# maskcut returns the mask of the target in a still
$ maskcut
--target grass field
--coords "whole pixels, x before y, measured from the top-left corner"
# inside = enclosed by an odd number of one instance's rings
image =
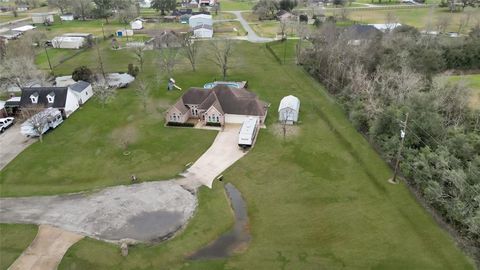
[[[21,225],[17,224],[13,225],[7,224],[0,224],[0,269],[7,269],[25,249],[25,248],[29,246],[31,242],[35,237],[37,232],[37,227],[34,225]]]
[[[222,11],[227,11],[246,10],[251,10],[256,3],[258,1],[254,0],[222,0],[220,6]]]
[[[466,14],[470,13],[471,15],[468,26],[463,27],[461,33],[468,33],[473,26],[480,22],[478,18],[480,18],[480,9],[476,8],[466,8],[464,12],[452,13],[448,12],[448,9],[432,7],[433,8],[403,9],[381,10],[371,10],[351,11],[348,16],[351,20],[363,23],[385,23],[387,14],[390,13],[397,17],[400,23],[410,25],[422,29],[426,29],[430,24],[430,29],[435,30],[438,21],[443,17],[449,17],[449,23],[446,31],[452,31],[457,32],[459,28],[459,24],[462,18],[466,18]]]
[[[246,35],[246,32],[239,22],[235,21],[231,21],[227,22],[218,22],[213,24],[214,30],[214,35],[215,37],[224,36],[242,36]]]
[[[476,74],[472,75],[465,75],[449,76],[449,78],[453,81],[465,81],[469,87],[472,91],[471,98],[471,102],[470,104],[472,108],[480,108],[480,74]]]
[[[233,182],[242,193],[247,203],[252,241],[246,252],[223,260],[189,261],[184,257],[212,240],[230,226],[232,219],[221,183],[216,182],[213,190],[201,188],[198,212],[183,233],[170,241],[154,246],[138,246],[131,249],[129,257],[121,258],[118,247],[90,239],[80,241],[68,251],[59,269],[337,269],[473,269],[472,263],[455,245],[451,238],[444,232],[415,200],[404,185],[391,185],[386,182],[392,172],[365,140],[350,124],[342,111],[316,82],[300,68],[291,64],[279,65],[263,45],[239,42],[234,50],[229,80],[248,80],[250,88],[264,100],[272,103],[266,129],[261,130],[256,146],[250,153],[224,173],[224,182]],[[2,173],[0,184],[1,196],[56,193],[126,183],[131,172],[135,171],[144,179],[166,179],[183,170],[184,164],[197,158],[212,141],[215,133],[186,129],[164,128],[158,112],[182,93],[178,92],[165,93],[163,85],[155,84],[152,96],[153,111],[143,115],[139,102],[132,92],[136,85],[122,91],[118,97],[103,110],[96,102],[90,102],[52,133],[47,135],[43,144],[35,144],[20,155]],[[283,139],[276,121],[276,107],[282,97],[289,94],[297,95],[301,101],[300,123],[291,137]],[[174,77],[181,87],[197,86],[219,77],[220,73],[210,61],[208,52],[204,51],[200,60],[197,73],[192,73],[186,63],[179,64]],[[137,141],[130,144],[128,149],[134,154],[124,158],[115,135],[130,130],[129,124],[137,131]],[[59,66],[59,70],[67,71],[92,52],[88,52],[80,59],[74,58]],[[149,62],[145,78],[154,83],[157,69]],[[109,68],[125,55],[111,54],[107,59]],[[283,49],[274,47],[274,52]]]
[[[9,12],[2,14],[1,12],[0,15],[0,23],[8,22],[9,21],[18,20],[26,17],[26,14],[22,13],[19,13],[17,17],[15,17]]]

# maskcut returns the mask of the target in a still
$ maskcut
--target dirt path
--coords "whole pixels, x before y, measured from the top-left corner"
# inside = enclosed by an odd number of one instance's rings
[[[31,139],[27,138],[20,133],[20,129],[21,125],[16,123],[15,125],[8,129],[2,134],[0,134],[0,171],[11,161],[26,148],[37,140]]]
[[[40,225],[37,235],[30,245],[8,269],[9,270],[52,270],[56,269],[67,250],[74,244],[83,238],[83,236],[69,232],[47,225]]]
[[[190,183],[194,185],[199,184],[207,186],[211,188],[216,177],[247,153],[239,149],[238,144],[238,135],[241,125],[226,125],[223,131],[219,132],[212,145],[186,172],[182,174],[186,179],[181,180],[181,182]]]

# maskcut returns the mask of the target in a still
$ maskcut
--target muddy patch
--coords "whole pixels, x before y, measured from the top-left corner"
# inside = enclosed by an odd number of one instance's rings
[[[246,249],[251,237],[248,228],[249,223],[246,204],[242,197],[240,192],[231,184],[229,183],[225,185],[225,189],[230,200],[231,206],[234,212],[235,218],[235,224],[233,229],[222,235],[217,239],[206,247],[199,250],[188,258],[194,260],[201,259],[206,259],[225,258],[231,256],[233,253],[243,251]]]
[[[271,125],[270,129],[273,134],[277,137],[279,138],[292,139],[300,135],[300,127],[296,125],[285,125],[285,126],[280,123],[276,123],[276,124]]]

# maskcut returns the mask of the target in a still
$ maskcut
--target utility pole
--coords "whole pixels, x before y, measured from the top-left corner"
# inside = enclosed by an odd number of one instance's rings
[[[102,28],[103,38],[105,41],[106,38],[104,28],[104,23],[102,23]]]
[[[47,49],[47,46],[45,45],[43,46],[44,48],[47,59],[52,75],[54,75],[54,73],[51,63]]]
[[[398,171],[401,157],[402,149],[403,151],[405,137],[409,114],[407,111],[405,120],[402,124],[401,137],[401,141],[400,146],[398,150],[395,166],[394,170],[394,174],[392,179],[391,182],[395,184],[398,183],[396,178],[397,178]]]

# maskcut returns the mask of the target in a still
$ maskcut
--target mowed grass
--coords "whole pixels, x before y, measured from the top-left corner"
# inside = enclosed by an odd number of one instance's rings
[[[37,226],[33,225],[15,224],[16,225],[8,224],[0,224],[0,269],[7,269],[18,257],[30,244],[35,237],[37,232]]]
[[[251,10],[256,3],[258,1],[252,0],[222,0],[220,3],[220,7],[222,11],[228,11],[247,10]]]
[[[464,81],[468,86],[471,89],[470,106],[477,109],[480,108],[480,74],[475,74],[471,75],[463,75],[449,76],[449,78],[453,81]]]
[[[382,10],[363,10],[351,11],[348,16],[348,18],[354,21],[362,23],[386,23],[387,14],[392,14],[397,18],[399,23],[410,25],[418,28],[422,30],[425,29],[430,29],[431,31],[435,31],[439,21],[444,17],[448,17],[448,22],[447,31],[458,32],[459,28],[460,22],[467,19],[467,14],[470,14],[470,18],[467,25],[461,28],[461,33],[468,33],[472,27],[474,27],[478,22],[478,18],[480,18],[480,9],[476,8],[467,8],[462,12],[450,13],[447,8],[432,7],[430,8],[402,9]],[[330,15],[328,11],[326,15]]]
[[[386,181],[393,173],[368,143],[350,124],[342,111],[325,92],[324,88],[317,83],[300,68],[291,64],[279,65],[262,44],[239,42],[236,47],[228,80],[249,80],[249,86],[261,99],[272,103],[266,129],[261,130],[255,148],[224,173],[224,182],[232,182],[242,193],[247,203],[252,241],[246,251],[226,259],[217,260],[189,261],[186,256],[215,238],[232,224],[221,182],[216,182],[213,189],[201,188],[198,212],[185,231],[172,240],[153,246],[140,245],[132,248],[128,257],[121,257],[118,247],[91,239],[83,240],[70,248],[59,269],[451,269],[473,269],[473,264],[455,245],[453,241],[415,200],[404,185],[391,185]],[[301,99],[300,120],[296,136],[283,139],[276,128],[276,107],[282,97],[290,93]],[[166,129],[160,126],[153,129],[139,129],[140,134],[153,133],[145,136],[145,147],[153,148],[158,139],[164,138],[159,144],[170,145],[185,144],[189,146],[210,133],[182,129]],[[219,76],[219,72],[209,60],[209,53],[204,52],[199,61],[198,73],[192,73],[186,64],[177,69],[175,79],[183,86],[195,86]],[[76,134],[69,135],[87,140],[97,137],[96,130],[89,132],[88,125],[75,124]],[[29,174],[27,164],[19,161],[37,152],[29,149],[14,160],[22,174]],[[88,109],[94,111],[99,124],[112,131],[100,110],[92,102]],[[164,166],[181,171],[183,163],[174,167],[172,160],[155,163],[156,171],[163,171]],[[148,164],[124,164],[134,170],[154,165]],[[112,156],[95,156],[92,162],[103,163]],[[43,154],[44,159],[50,160],[58,152],[48,151]],[[115,151],[114,145],[106,144],[101,151]],[[124,95],[125,102],[134,100],[126,89]],[[30,174],[24,181],[34,184],[35,179]],[[164,157],[176,157],[169,151],[162,151]],[[64,136],[52,134],[50,141]],[[57,160],[61,164],[69,163],[68,159]],[[128,115],[117,109],[113,114]],[[159,98],[169,99],[158,91]],[[120,99],[115,106],[122,107]],[[175,98],[181,93],[173,91]],[[13,171],[13,164],[6,168]],[[68,186],[73,183],[59,183]],[[68,174],[74,175],[77,169]]]

